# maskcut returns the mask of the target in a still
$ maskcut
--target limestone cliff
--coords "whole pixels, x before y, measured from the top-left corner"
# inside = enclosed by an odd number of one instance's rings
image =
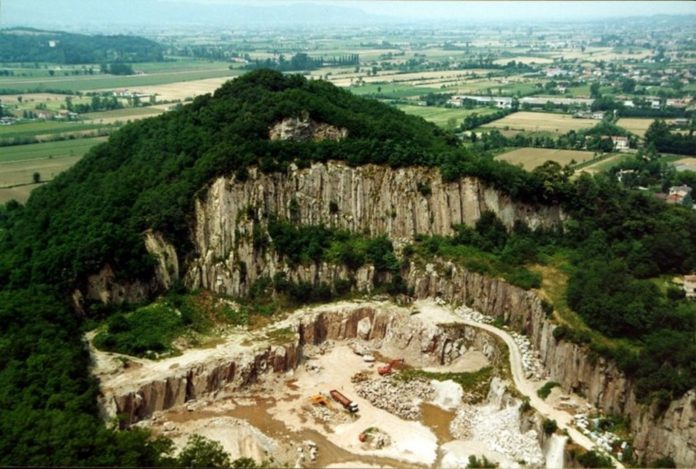
[[[420,167],[394,169],[382,166],[369,165],[353,168],[340,163],[315,164],[306,169],[294,169],[287,173],[264,174],[254,168],[245,181],[222,177],[214,181],[203,196],[196,201],[194,241],[196,252],[185,276],[188,286],[206,288],[230,294],[244,293],[250,284],[261,276],[273,276],[276,272],[288,270],[269,252],[254,248],[254,232],[264,232],[268,215],[280,216],[300,224],[315,225],[320,224],[372,235],[385,234],[398,243],[412,239],[419,234],[449,235],[453,233],[452,225],[461,224],[473,225],[484,211],[493,211],[509,228],[517,221],[525,222],[532,228],[559,224],[565,218],[559,207],[537,207],[513,201],[509,196],[472,177],[445,183],[437,169]],[[313,266],[308,271],[288,272],[289,277],[310,281],[321,279],[329,282],[341,274],[339,267]],[[357,279],[368,280],[369,273],[361,272]]]

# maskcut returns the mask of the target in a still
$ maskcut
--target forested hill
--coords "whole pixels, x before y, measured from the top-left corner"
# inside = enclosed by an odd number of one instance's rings
[[[696,385],[696,313],[681,291],[660,288],[656,280],[696,270],[696,212],[682,207],[669,206],[643,193],[623,189],[613,177],[584,175],[572,180],[568,171],[555,164],[545,164],[531,173],[460,147],[454,137],[423,120],[376,101],[359,98],[326,82],[260,69],[227,83],[212,95],[199,96],[192,103],[163,115],[126,125],[69,170],[33,192],[25,207],[14,202],[0,207],[0,465],[74,465],[153,466],[172,462],[162,458],[169,445],[162,441],[150,441],[142,431],[113,432],[106,429],[96,411],[97,388],[87,369],[88,357],[81,340],[82,320],[70,308],[68,300],[73,288],[108,262],[122,279],[150,278],[154,263],[143,247],[142,232],[148,228],[160,230],[185,258],[195,197],[215,176],[234,174],[243,179],[252,164],[266,172],[285,171],[293,163],[303,168],[315,161],[344,160],[352,166],[372,163],[394,166],[425,165],[438,167],[446,181],[467,175],[479,177],[515,198],[534,203],[560,203],[570,216],[562,232],[533,232],[522,226],[508,233],[491,219],[450,239],[430,239],[428,253],[438,256],[440,247],[468,245],[504,260],[510,252],[530,262],[543,262],[542,255],[567,259],[568,290],[561,302],[572,307],[593,330],[614,341],[593,342],[596,335],[561,327],[557,339],[587,343],[599,354],[613,356],[624,373],[636,379],[638,398],[668,403]],[[347,129],[348,137],[337,141],[270,141],[269,128],[284,118],[307,114],[315,121]]]
[[[148,227],[163,232],[185,252],[188,239],[188,214],[192,213],[194,194],[216,176],[235,172],[242,177],[247,166],[257,164],[264,172],[283,171],[293,162],[302,167],[313,161],[340,159],[354,165],[370,163],[387,164],[395,167],[409,165],[440,165],[447,177],[452,178],[465,174],[477,174],[520,196],[543,197],[542,183],[538,177],[503,163],[475,158],[457,146],[456,140],[431,124],[376,101],[357,97],[326,82],[308,80],[298,75],[285,76],[281,73],[262,70],[249,73],[221,87],[215,94],[198,97],[192,104],[159,117],[130,124],[112,136],[109,142],[97,147],[73,168],[34,192],[24,209],[18,209],[13,228],[1,242],[0,283],[16,286],[37,283],[55,285],[68,293],[78,282],[108,262],[126,277],[149,277],[152,264],[142,245],[141,234]],[[310,119],[348,129],[348,137],[340,141],[305,142],[269,140],[269,128],[281,119],[309,112]]]
[[[86,35],[62,32],[45,31],[26,28],[17,28],[13,29],[0,30],[0,62],[45,62],[61,64],[86,64],[120,62],[147,62],[163,60],[163,49],[159,44],[151,40],[136,36],[122,35]]]

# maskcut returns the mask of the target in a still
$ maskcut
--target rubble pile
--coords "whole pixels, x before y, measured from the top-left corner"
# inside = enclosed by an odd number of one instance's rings
[[[540,358],[539,352],[534,350],[527,336],[518,333],[514,331],[508,331],[519,349],[522,357],[523,367],[527,379],[535,379],[540,380],[545,379],[546,375],[543,365]],[[493,317],[486,315],[465,306],[460,306],[454,312],[464,319],[472,322],[484,324],[491,324],[495,321]]]
[[[308,408],[309,412],[317,421],[325,423],[331,422],[333,419],[333,414],[327,407],[320,405],[309,405]]]
[[[471,437],[472,434],[471,423],[476,415],[477,411],[474,407],[467,405],[459,407],[455,416],[450,423],[450,433],[455,438],[465,440]]]
[[[467,320],[478,323],[489,324],[493,323],[494,319],[492,316],[485,315],[466,306],[461,306],[455,310],[455,313],[464,319]]]
[[[389,377],[369,380],[356,383],[356,390],[359,396],[369,401],[377,407],[407,420],[417,420],[421,417],[420,402],[431,400],[435,391],[429,381],[418,379],[407,381],[402,381]]]
[[[360,434],[360,438],[363,443],[363,449],[369,450],[370,449],[381,449],[390,446],[392,442],[390,436],[382,430],[376,427],[370,427]]]
[[[604,451],[617,457],[621,460],[623,451],[627,448],[627,443],[613,433],[608,431],[604,431],[599,428],[600,418],[589,418],[587,414],[575,414],[574,421],[579,430],[588,437]],[[619,451],[613,451],[618,447]]]
[[[526,378],[531,379],[542,380],[546,378],[546,373],[540,358],[539,352],[534,350],[527,336],[512,331],[508,331],[519,349],[522,357],[522,363]]]
[[[471,421],[471,427],[473,435],[477,440],[485,442],[490,449],[503,454],[516,461],[524,461],[528,465],[537,465],[542,466],[545,460],[539,445],[537,432],[531,429],[525,433],[520,433],[519,422],[519,406],[510,406],[499,410],[492,406],[486,406],[479,409]]]

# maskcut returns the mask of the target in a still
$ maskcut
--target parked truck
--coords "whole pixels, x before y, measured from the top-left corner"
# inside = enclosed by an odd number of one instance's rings
[[[358,405],[350,400],[344,395],[337,390],[330,390],[330,394],[333,399],[338,402],[347,410],[352,413],[358,412]]]

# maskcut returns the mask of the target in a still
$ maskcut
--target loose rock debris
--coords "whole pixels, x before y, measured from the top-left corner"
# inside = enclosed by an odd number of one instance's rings
[[[406,420],[418,420],[421,416],[420,402],[433,399],[434,389],[428,380],[416,379],[408,381],[402,381],[392,377],[387,377],[360,381],[356,382],[356,390],[359,396],[369,401],[376,407],[385,410]]]

